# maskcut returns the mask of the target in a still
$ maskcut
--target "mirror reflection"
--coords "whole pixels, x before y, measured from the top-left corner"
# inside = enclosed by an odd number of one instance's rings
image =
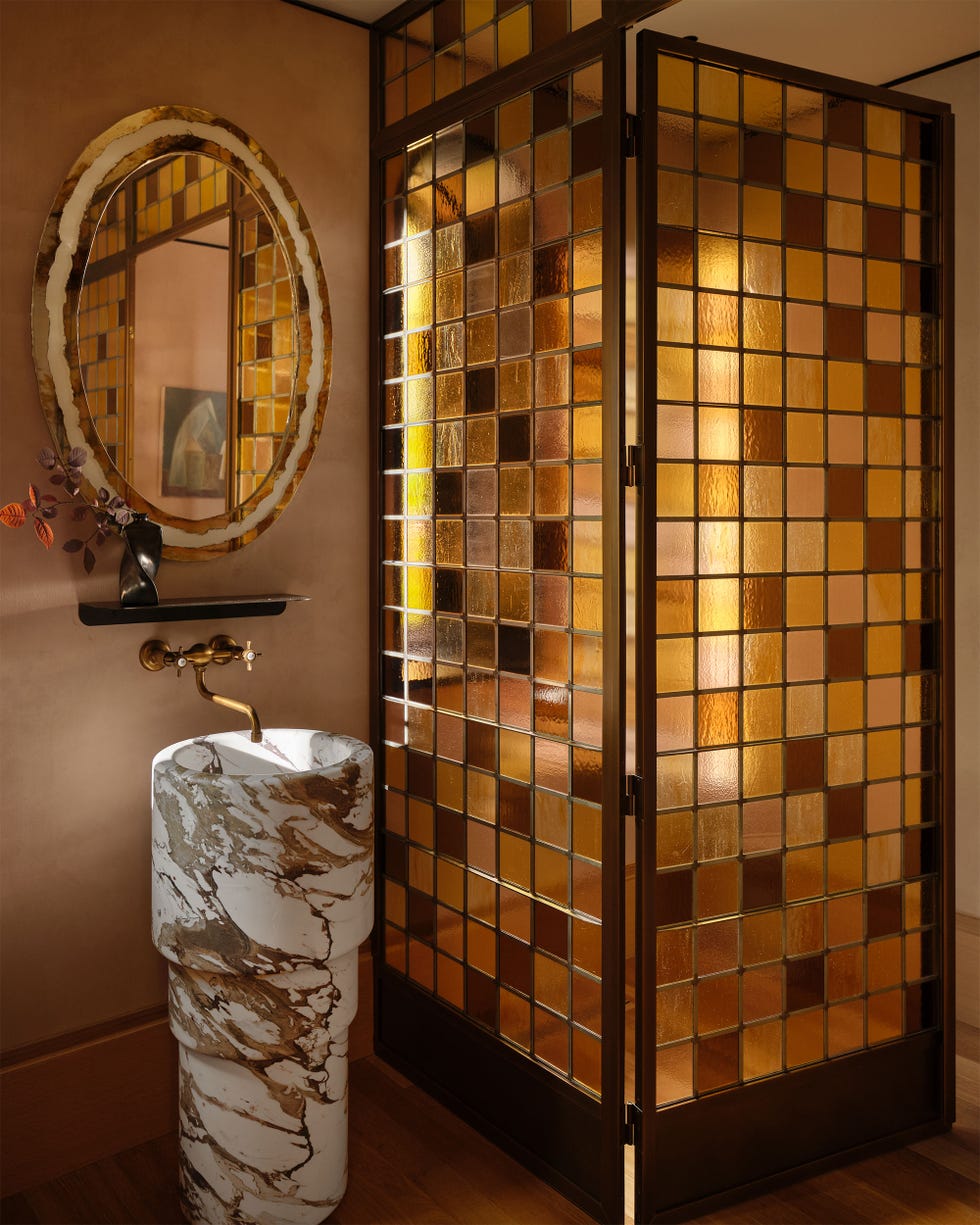
[[[32,338],[40,399],[56,451],[64,457],[76,446],[89,452],[80,476],[86,497],[103,488],[162,526],[164,558],[201,561],[243,548],[269,527],[288,506],[312,460],[323,422],[332,371],[332,334],[326,286],[311,225],[292,187],[257,143],[228,120],[196,108],[160,105],[126,117],[94,138],[74,162],[52,206],[39,244],[32,304]]]
[[[120,184],[109,184],[93,199],[90,210],[94,234],[79,296],[78,325],[79,367],[90,416],[108,457],[122,477],[163,512],[185,519],[202,520],[248,500],[267,478],[288,427],[297,355],[289,264],[261,204],[246,182],[226,165],[204,154],[179,153],[147,163]]]

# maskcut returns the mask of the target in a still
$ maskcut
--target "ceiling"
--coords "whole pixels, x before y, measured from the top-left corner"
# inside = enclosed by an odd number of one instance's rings
[[[678,36],[696,35],[701,42],[871,84],[883,84],[980,49],[980,0],[683,0],[642,24]]]
[[[333,13],[365,23],[371,24],[398,6],[403,0],[305,0],[305,2]]]
[[[679,36],[696,35],[702,42],[877,85],[980,50],[980,0],[680,0],[670,8],[644,22],[643,26]],[[369,24],[398,6],[400,0],[306,0],[320,8]]]

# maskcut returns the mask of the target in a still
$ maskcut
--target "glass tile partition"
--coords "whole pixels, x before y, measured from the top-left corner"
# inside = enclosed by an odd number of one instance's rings
[[[381,80],[381,112],[384,124],[392,124],[495,72],[527,58],[533,51],[540,52],[601,17],[602,0],[442,0],[383,36]]]
[[[268,218],[261,213],[237,220],[238,291],[235,320],[237,328],[237,452],[235,502],[245,503],[264,483],[290,426],[290,411],[298,349],[293,314],[293,300],[288,261]]]
[[[893,1042],[937,1025],[940,790],[940,374],[939,117],[895,101],[888,105],[726,64],[693,51],[657,55],[655,96],[646,120],[656,152],[655,296],[656,392],[646,417],[655,475],[656,554],[652,581],[656,690],[645,702],[655,726],[656,1101],[667,1106]]]
[[[384,768],[385,967],[590,1096],[601,1092],[601,1022],[603,546],[602,501],[602,65],[591,63],[415,142],[382,161],[383,393],[382,665]]]
[[[127,458],[127,267],[116,262],[115,270],[96,277],[88,277],[80,289],[77,327],[79,363],[90,418],[112,464],[123,471]]]

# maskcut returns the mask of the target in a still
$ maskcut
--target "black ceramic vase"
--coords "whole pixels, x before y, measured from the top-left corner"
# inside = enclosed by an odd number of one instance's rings
[[[131,522],[121,529],[124,547],[120,565],[120,604],[124,606],[154,606],[160,602],[154,579],[159,567],[162,547],[162,532],[160,526],[150,521],[145,513],[134,512]]]

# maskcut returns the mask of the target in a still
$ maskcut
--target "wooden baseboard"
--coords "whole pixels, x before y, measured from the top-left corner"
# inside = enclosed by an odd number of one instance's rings
[[[177,1055],[165,1015],[133,1025],[123,1021],[119,1029],[96,1039],[76,1041],[70,1035],[62,1047],[12,1062],[0,1072],[0,1153],[0,1184],[4,1195],[11,1195],[173,1130],[177,1112]]]
[[[0,1071],[0,1188],[6,1197],[173,1130],[176,1118],[176,1046],[162,1011],[132,1017],[12,1053]],[[957,917],[957,1019],[972,1026],[980,1027],[980,919],[960,913]],[[359,1007],[350,1031],[350,1059],[357,1060],[373,1053],[373,979],[371,953],[365,945],[359,957]]]
[[[956,917],[956,1019],[975,1028],[980,1028],[980,918],[960,912]]]
[[[175,1130],[177,1115],[177,1046],[169,1031],[165,1009],[158,1009],[9,1053],[0,1072],[0,1195],[11,1196],[96,1161]],[[373,976],[370,950],[364,947],[359,958],[359,1008],[349,1034],[351,1060],[373,1054]]]

